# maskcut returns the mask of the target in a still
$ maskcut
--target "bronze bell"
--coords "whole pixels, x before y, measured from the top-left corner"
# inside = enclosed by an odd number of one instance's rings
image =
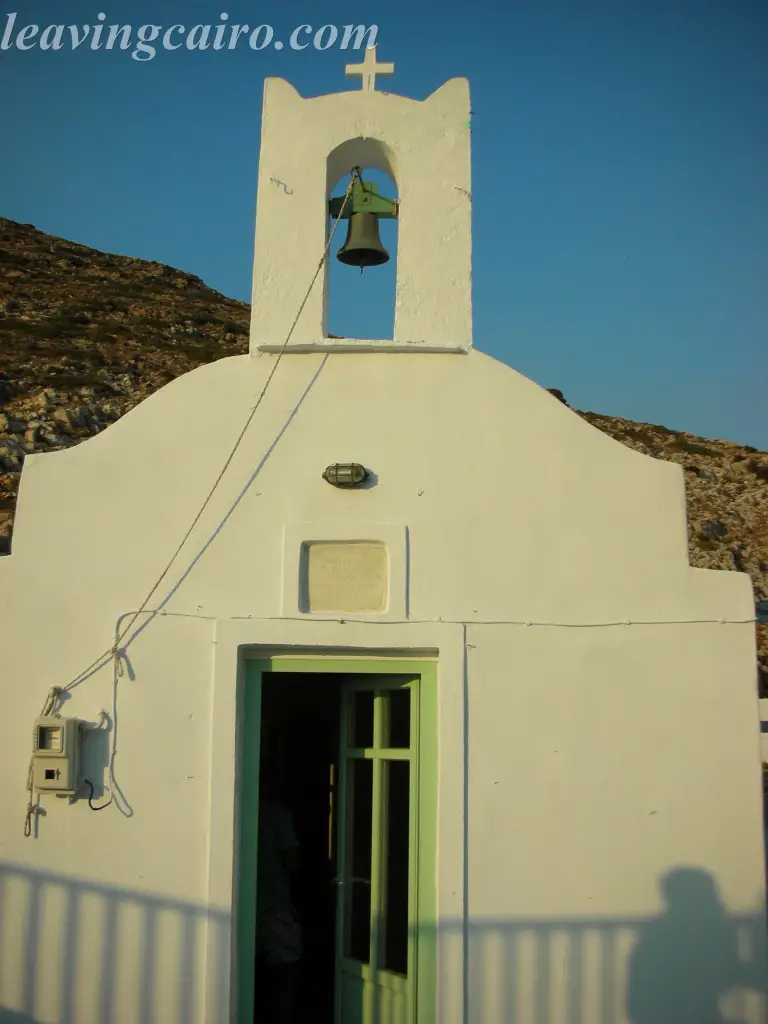
[[[355,212],[349,217],[346,241],[337,253],[338,260],[346,265],[360,267],[361,271],[366,267],[377,266],[386,263],[390,258],[389,254],[382,244],[380,239],[378,226],[378,216],[372,213],[362,212]]]

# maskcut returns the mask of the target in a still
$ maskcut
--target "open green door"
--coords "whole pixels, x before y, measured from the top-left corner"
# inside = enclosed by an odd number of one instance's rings
[[[336,1024],[374,1024],[385,1021],[395,1024],[412,1024],[415,1020],[415,993],[417,922],[418,761],[419,711],[418,678],[367,676],[348,682],[343,693],[340,758],[337,929]]]

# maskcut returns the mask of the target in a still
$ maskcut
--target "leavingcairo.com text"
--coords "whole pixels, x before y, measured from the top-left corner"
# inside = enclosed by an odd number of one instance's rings
[[[153,60],[159,50],[176,51],[234,50],[240,47],[261,51],[268,49],[280,50],[286,47],[296,51],[311,49],[323,51],[333,48],[358,50],[375,46],[378,26],[324,24],[316,28],[305,23],[292,29],[287,39],[277,38],[272,26],[264,24],[254,26],[231,23],[227,12],[220,13],[218,24],[170,25],[144,24],[136,27],[126,24],[106,24],[106,15],[99,12],[93,25],[73,24],[19,24],[18,12],[5,14],[5,23],[0,22],[0,61],[4,50],[27,51],[37,48],[43,51],[54,51],[66,49],[130,51],[130,56],[137,61]]]

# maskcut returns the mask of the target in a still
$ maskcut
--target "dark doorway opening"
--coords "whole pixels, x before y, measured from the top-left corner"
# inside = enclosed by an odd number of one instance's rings
[[[272,1024],[289,1020],[294,1024],[311,1021],[315,1024],[333,1024],[336,944],[337,804],[341,679],[340,675],[267,673],[263,677],[261,727],[260,809],[269,798],[290,813],[298,845],[295,870],[291,874],[291,895],[301,928],[301,958],[287,970],[266,964],[263,954],[257,957],[254,1021]],[[290,1015],[280,1016],[280,986],[293,988]]]

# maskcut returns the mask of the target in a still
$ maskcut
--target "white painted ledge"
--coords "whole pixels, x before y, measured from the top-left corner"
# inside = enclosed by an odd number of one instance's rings
[[[255,345],[255,351],[261,353],[278,353],[284,350],[288,353],[346,352],[363,353],[367,352],[386,353],[413,353],[466,354],[470,351],[472,345],[462,346],[441,344],[430,341],[420,341],[398,342],[391,339],[374,340],[370,339],[340,339],[326,338],[316,342],[269,343]]]

